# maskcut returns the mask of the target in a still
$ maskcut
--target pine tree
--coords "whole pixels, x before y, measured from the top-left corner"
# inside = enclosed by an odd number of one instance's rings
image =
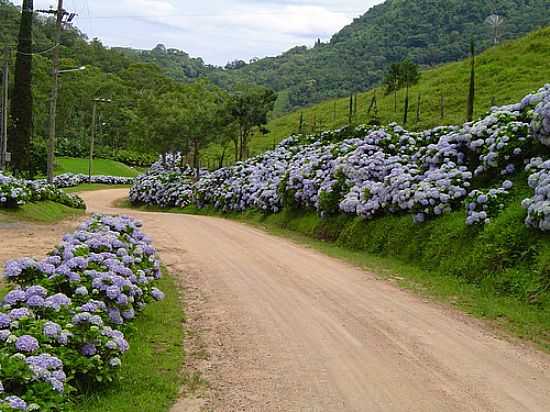
[[[467,106],[467,122],[473,122],[475,103],[475,91],[476,93],[475,84],[475,43],[472,37],[470,49],[471,57],[471,70],[470,77],[469,92]]]
[[[19,175],[29,173],[31,169],[31,146],[33,117],[32,76],[32,32],[33,10],[33,0],[23,0],[22,10],[15,68],[15,85],[11,108],[12,126],[10,130],[9,149],[12,154],[12,167],[15,173]]]

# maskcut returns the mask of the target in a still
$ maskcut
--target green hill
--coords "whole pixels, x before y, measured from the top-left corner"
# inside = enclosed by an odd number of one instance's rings
[[[516,102],[528,93],[550,82],[550,26],[530,34],[520,39],[506,42],[484,52],[477,57],[477,91],[476,116],[481,115],[488,110],[493,102],[500,105]],[[410,90],[411,99],[408,128],[418,130],[434,127],[443,124],[461,124],[465,122],[469,75],[469,59],[423,71],[420,82]],[[329,100],[302,110],[274,119],[267,125],[270,132],[267,136],[255,136],[251,146],[253,153],[260,153],[271,148],[278,142],[299,130],[300,116],[304,116],[305,128],[307,132],[330,128],[338,128],[348,124],[349,98]],[[384,89],[380,87],[358,95],[358,108],[354,123],[365,123],[373,118],[367,112],[373,97],[376,93],[380,120],[384,124],[395,121],[402,124],[404,111],[404,90],[400,91],[398,97],[398,112],[394,111],[394,95],[384,96]],[[417,97],[421,94],[420,120],[416,123]],[[445,112],[443,120],[440,115],[440,96],[444,97]]]
[[[503,15],[505,23],[500,29],[501,39],[516,38],[550,23],[550,2],[546,0],[388,0],[374,7],[332,37],[329,43],[317,43],[314,48],[296,47],[277,57],[269,57],[233,70],[220,70],[212,72],[207,76],[225,88],[238,81],[253,82],[272,88],[280,93],[278,109],[286,110],[359,91],[364,91],[381,81],[388,66],[407,57],[419,64],[428,67],[464,58],[468,54],[470,38],[474,38],[481,51],[493,45],[494,37],[490,27],[485,21],[491,14]]]
[[[126,165],[116,161],[105,159],[94,159],[92,173],[94,175],[128,177],[134,177],[140,174],[138,171]],[[89,166],[88,159],[72,158],[61,157],[57,159],[57,163],[56,174],[60,175],[65,173],[82,174],[87,175]]]

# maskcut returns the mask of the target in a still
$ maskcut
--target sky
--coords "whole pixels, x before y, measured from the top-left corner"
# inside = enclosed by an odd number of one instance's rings
[[[76,26],[91,38],[98,37],[106,46],[126,46],[143,49],[151,49],[160,43],[185,51],[195,57],[201,57],[209,64],[224,65],[229,61],[240,59],[247,61],[252,58],[277,55],[297,45],[312,46],[317,38],[327,42],[332,35],[364,13],[372,6],[384,2],[381,0],[182,0],[65,0],[65,10],[79,13],[75,20]],[[56,0],[34,0],[35,9],[48,8],[56,4]],[[21,0],[16,0],[15,4],[21,5]]]

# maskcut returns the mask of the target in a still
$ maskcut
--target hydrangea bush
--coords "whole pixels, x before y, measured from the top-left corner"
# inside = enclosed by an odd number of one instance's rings
[[[506,187],[487,187],[491,182],[502,181],[503,177],[517,174],[536,153],[544,152],[544,145],[550,145],[550,84],[515,104],[493,108],[483,119],[460,126],[439,127],[421,132],[410,132],[395,124],[382,127],[362,126],[337,130],[314,136],[288,138],[273,150],[248,160],[210,173],[204,172],[198,181],[191,179],[187,169],[175,167],[163,168],[157,165],[146,175],[137,179],[132,191],[131,201],[167,207],[184,207],[193,202],[199,207],[211,207],[225,211],[241,211],[251,208],[277,213],[283,206],[315,209],[321,214],[346,213],[368,218],[389,214],[411,214],[417,224],[457,209],[468,203],[468,224],[489,223],[509,193]],[[535,197],[524,202],[529,214],[527,224],[543,230],[550,230],[550,202],[546,190],[550,183],[544,170],[536,170],[529,182],[536,192]],[[486,197],[488,203],[478,203],[477,199]],[[475,186],[485,188],[482,192],[473,191]]]
[[[63,204],[70,207],[76,208],[85,209],[85,204],[83,200],[76,195],[66,193],[54,185],[51,185],[44,181],[30,181],[19,179],[9,176],[3,175],[0,171],[0,208],[16,208],[30,202],[35,202],[48,200]]]
[[[96,215],[71,234],[67,234],[60,245],[44,260],[26,258],[7,262],[4,275],[15,288],[8,292],[0,304],[0,410],[28,410],[55,411],[69,409],[68,401],[72,392],[85,385],[113,381],[122,364],[121,357],[129,348],[124,334],[132,320],[150,303],[164,298],[163,293],[154,286],[161,275],[159,259],[150,241],[140,230],[140,223],[129,218]]]
[[[62,175],[56,176],[54,179],[54,185],[59,188],[66,188],[78,186],[85,183],[97,184],[120,185],[133,185],[134,179],[129,177],[107,176],[98,175],[96,176],[91,176],[91,181],[88,175],[67,173]]]

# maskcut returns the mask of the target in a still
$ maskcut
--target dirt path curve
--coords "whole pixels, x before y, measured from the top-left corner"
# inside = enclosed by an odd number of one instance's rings
[[[476,322],[447,309],[431,304],[361,270],[303,247],[235,222],[214,218],[125,211],[145,221],[145,231],[152,236],[164,260],[183,277],[182,281],[200,305],[199,311],[192,301],[192,315],[203,328],[210,355],[205,374],[213,389],[205,409],[219,411],[423,411],[490,411],[501,412],[550,411],[550,357],[526,347],[519,347],[491,335]],[[85,192],[84,197],[91,210],[120,213],[119,209],[110,209],[112,201],[125,195],[124,191]],[[174,410],[186,410],[183,404]]]

